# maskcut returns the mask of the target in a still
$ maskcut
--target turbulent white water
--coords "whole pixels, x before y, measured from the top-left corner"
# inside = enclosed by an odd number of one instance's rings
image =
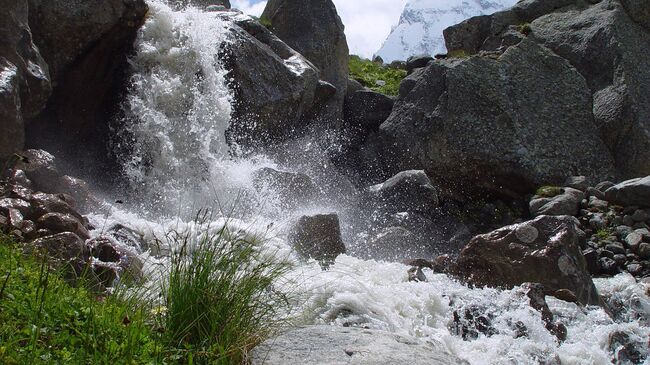
[[[647,295],[650,283],[637,283],[629,274],[595,281],[602,294],[618,296],[625,308],[623,319],[616,323],[600,308],[580,308],[576,305],[548,298],[552,311],[568,329],[568,339],[560,344],[545,328],[540,313],[532,309],[518,290],[470,289],[446,276],[425,271],[429,282],[408,282],[407,267],[402,264],[365,260],[346,255],[340,256],[329,271],[322,271],[317,262],[301,262],[286,242],[286,226],[293,216],[306,212],[339,210],[343,224],[354,215],[353,208],[333,200],[328,204],[307,202],[296,209],[288,210],[281,206],[272,187],[252,184],[254,171],[262,167],[289,169],[310,173],[320,185],[341,186],[343,181],[327,181],[337,175],[317,158],[308,140],[297,146],[303,153],[300,161],[279,164],[263,155],[241,160],[229,158],[224,136],[230,117],[232,97],[226,86],[225,73],[217,56],[228,25],[211,13],[192,8],[177,12],[159,0],[151,0],[149,16],[137,39],[137,55],[132,59],[133,83],[125,107],[126,113],[125,130],[118,143],[133,147],[133,152],[125,154],[124,165],[133,185],[135,203],[112,207],[109,212],[90,216],[97,234],[118,223],[143,233],[148,242],[163,237],[170,229],[183,230],[194,225],[185,213],[198,208],[227,206],[236,201],[244,212],[236,212],[230,227],[269,238],[261,249],[268,254],[286,257],[296,265],[284,284],[292,291],[298,318],[302,323],[364,326],[439,341],[460,357],[474,364],[604,364],[612,362],[612,354],[608,348],[608,336],[615,331],[625,331],[647,352],[650,299]],[[463,312],[471,307],[490,315],[496,334],[465,340],[452,329],[454,311]],[[143,252],[150,272],[156,272],[156,265],[165,262],[154,258],[158,249]],[[516,338],[513,325],[519,321],[527,328],[528,336]],[[346,235],[347,244],[355,247],[355,235]],[[223,223],[223,217],[216,219],[215,226]]]

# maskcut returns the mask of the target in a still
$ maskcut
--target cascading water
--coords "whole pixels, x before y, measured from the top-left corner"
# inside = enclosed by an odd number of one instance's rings
[[[237,201],[247,213],[229,223],[251,232],[267,232],[271,223],[279,223],[264,248],[269,252],[289,256],[296,266],[286,280],[295,296],[295,307],[301,321],[307,324],[353,325],[384,330],[442,342],[452,352],[474,364],[603,364],[612,362],[612,353],[608,347],[608,336],[615,331],[624,331],[647,352],[650,300],[645,287],[626,274],[595,281],[602,295],[616,296],[624,305],[622,317],[614,322],[601,308],[581,308],[576,305],[549,298],[550,309],[568,329],[568,337],[562,344],[545,329],[540,313],[532,308],[518,290],[471,289],[444,275],[425,271],[428,282],[409,282],[406,265],[369,260],[342,255],[328,271],[322,271],[317,262],[302,262],[293,255],[282,226],[293,215],[305,210],[338,209],[335,202],[324,208],[321,204],[304,204],[292,211],[279,208],[272,188],[255,186],[252,182],[254,171],[262,167],[279,167],[269,158],[259,156],[237,160],[229,157],[224,135],[230,119],[232,97],[226,85],[225,72],[217,56],[228,24],[212,13],[193,8],[174,10],[161,0],[150,0],[149,16],[137,39],[137,55],[132,58],[132,85],[126,102],[124,128],[114,143],[125,151],[123,162],[134,191],[130,198],[137,203],[111,208],[108,213],[90,216],[97,234],[110,225],[119,223],[144,233],[145,240],[163,236],[170,228],[191,227],[190,213],[194,210]],[[464,339],[454,328],[454,312],[460,313],[474,308],[489,316],[494,333],[490,336],[483,334]],[[320,178],[337,175],[324,173],[321,162],[304,157],[292,167],[302,171],[321,170]],[[517,336],[513,323],[521,323],[527,329],[527,336]],[[354,207],[338,205],[344,222]],[[150,263],[158,262],[147,252],[142,257]],[[346,240],[355,240],[355,235],[347,235]],[[308,140],[302,150],[311,149]]]

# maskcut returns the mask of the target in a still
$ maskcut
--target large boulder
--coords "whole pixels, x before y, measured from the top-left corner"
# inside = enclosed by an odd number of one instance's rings
[[[286,43],[313,63],[321,71],[321,78],[336,87],[337,91],[334,97],[326,104],[321,112],[316,117],[324,118],[326,122],[341,119],[344,98],[346,94],[349,73],[348,64],[349,52],[342,21],[338,15],[335,6],[331,0],[269,0],[261,17],[270,30]]]
[[[637,178],[625,181],[610,188],[605,192],[606,198],[608,201],[625,206],[635,206],[650,207],[650,175],[643,178]]]
[[[564,216],[559,217],[549,216],[540,216],[534,220],[502,228],[486,234],[474,237],[459,255],[454,272],[472,285],[511,288],[529,282],[543,284],[548,295],[553,295],[557,290],[564,289],[571,290],[582,304],[600,305],[601,301],[598,293],[587,270],[586,262],[580,250],[586,235],[578,228],[579,222],[574,217]]]
[[[255,365],[314,364],[394,364],[461,365],[467,363],[450,352],[445,344],[432,341],[423,341],[419,339],[395,334],[383,331],[365,329],[361,328],[321,325],[297,328],[270,339],[254,348],[251,354],[251,363]]]
[[[34,39],[50,69],[54,90],[45,110],[31,122],[31,126],[27,130],[28,145],[43,147],[58,154],[65,151],[81,170],[102,169],[98,163],[106,159],[109,123],[120,110],[121,93],[126,87],[128,63],[127,57],[133,47],[134,41],[148,9],[145,0],[97,0],[93,1],[67,0],[29,0],[29,23],[34,35]]]
[[[395,101],[392,97],[370,90],[365,89],[352,92],[346,95],[344,106],[344,118],[347,124],[360,129],[365,136],[369,131],[376,131],[382,123],[390,116]]]
[[[229,42],[225,44],[226,48],[223,57],[236,101],[229,134],[230,140],[246,145],[281,139],[300,129],[313,107],[319,82],[319,71],[314,65],[284,43],[258,22],[250,18],[231,13],[223,12],[219,16],[234,23],[229,29]]]
[[[27,0],[0,0],[0,55],[0,126],[0,163],[7,158],[24,147],[25,139],[25,120],[32,118],[44,108],[51,91],[50,77],[48,67],[34,43],[31,30],[28,24],[28,5]]]
[[[488,16],[473,18],[445,30],[446,43],[450,52],[472,54],[484,51],[500,51],[516,42],[511,34],[518,31],[527,34],[529,38],[570,62],[585,79],[593,99],[592,113],[600,136],[606,144],[620,173],[627,178],[650,174],[650,166],[647,162],[650,156],[650,60],[646,54],[650,46],[650,30],[649,23],[650,3],[646,1],[628,0],[581,1],[573,0],[526,0],[520,2],[510,9]]]
[[[552,196],[534,196],[530,202],[529,207],[531,215],[535,216],[544,215],[552,215],[556,216],[565,215],[577,215],[580,209],[580,204],[585,197],[585,194],[579,190],[566,187],[568,188],[556,188],[559,190],[559,194]]]
[[[319,214],[312,216],[302,216],[294,226],[289,234],[289,241],[297,252],[303,257],[318,260],[325,268],[334,261],[338,255],[346,253],[346,248],[341,235],[339,219],[336,214]]]
[[[371,164],[381,169],[388,164],[394,171],[409,168],[421,168],[444,187],[461,194],[482,193],[495,193],[506,196],[526,193],[545,183],[562,183],[566,177],[577,173],[600,181],[615,174],[614,163],[594,124],[591,95],[584,79],[566,60],[534,42],[524,39],[518,44],[509,48],[501,56],[489,55],[437,60],[409,76],[409,88],[403,87],[390,117],[379,127],[383,137],[373,142],[379,147],[379,158],[372,156]]]

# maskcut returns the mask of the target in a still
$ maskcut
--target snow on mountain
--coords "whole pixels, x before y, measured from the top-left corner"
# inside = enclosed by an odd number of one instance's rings
[[[443,34],[444,29],[471,17],[484,14],[490,14],[514,5],[518,0],[409,0],[406,5],[398,23],[386,40],[381,48],[376,54],[387,63],[397,60],[405,60],[410,56],[424,54],[433,55],[446,52]]]

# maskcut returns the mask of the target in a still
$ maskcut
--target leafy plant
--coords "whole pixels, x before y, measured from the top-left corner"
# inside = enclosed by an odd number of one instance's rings
[[[528,36],[531,32],[532,34],[532,29],[530,23],[524,23],[519,25],[518,25],[517,29],[518,27],[519,32],[526,36]]]
[[[399,92],[399,86],[401,82],[407,75],[405,70],[388,67],[383,65],[360,57],[352,54],[349,59],[350,76],[359,82],[364,86],[381,93],[388,95],[397,95]]]

